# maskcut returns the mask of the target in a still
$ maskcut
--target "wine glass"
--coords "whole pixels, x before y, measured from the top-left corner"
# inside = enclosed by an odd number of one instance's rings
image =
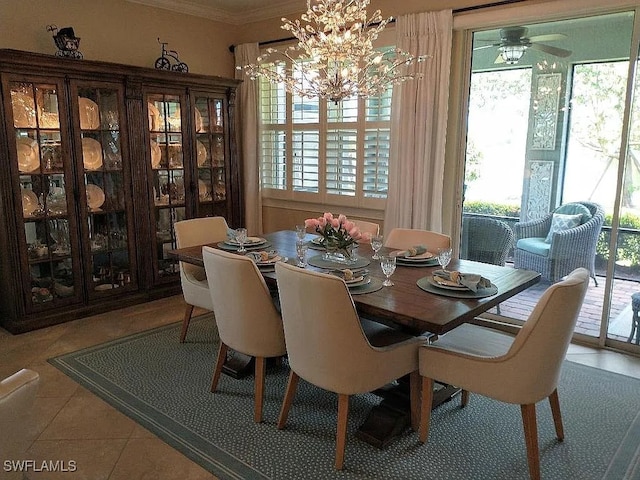
[[[386,278],[385,279],[382,284],[384,286],[393,286],[394,284],[389,278],[394,272],[396,268],[396,256],[382,256],[380,263],[382,271]]]
[[[306,229],[304,225],[296,225],[295,227],[297,238],[298,243],[302,242],[305,240],[306,234]]]
[[[247,239],[247,229],[245,228],[239,228],[235,230],[235,238],[238,244],[238,248],[237,252],[240,253],[246,253],[247,251],[244,245]]]
[[[305,268],[307,264],[306,260],[306,256],[308,248],[308,245],[303,241],[298,241],[296,244],[297,266],[301,268]]]
[[[439,248],[437,252],[437,256],[438,262],[440,265],[443,271],[446,271],[446,268],[448,264],[449,264],[451,260],[452,250],[451,248]]]
[[[371,246],[374,251],[374,256],[373,254],[372,259],[378,260],[381,257],[378,255],[378,251],[382,248],[383,244],[383,236],[378,234],[371,237]]]

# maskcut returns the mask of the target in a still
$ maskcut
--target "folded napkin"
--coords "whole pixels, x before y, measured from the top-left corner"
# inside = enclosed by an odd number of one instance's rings
[[[257,252],[249,252],[246,254],[256,262],[266,262],[276,257],[277,257],[277,252],[273,251],[261,251]]]
[[[422,245],[418,245],[409,248],[405,250],[393,252],[393,255],[397,257],[412,257],[417,256],[423,254],[427,252],[426,246]]]
[[[437,270],[432,274],[436,277],[452,282],[453,284],[463,286],[475,292],[480,288],[487,288],[491,286],[491,281],[488,279],[477,274],[463,273],[456,271]]]

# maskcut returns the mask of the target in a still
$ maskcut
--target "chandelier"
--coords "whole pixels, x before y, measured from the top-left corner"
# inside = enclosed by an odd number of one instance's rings
[[[407,67],[413,63],[424,61],[426,56],[414,56],[397,48],[383,51],[374,49],[374,42],[392,18],[383,19],[380,10],[376,10],[370,18],[366,11],[369,0],[307,0],[307,11],[299,20],[291,21],[283,18],[281,28],[290,32],[298,41],[297,45],[291,46],[282,51],[270,47],[258,58],[256,63],[237,68],[245,71],[251,80],[262,77],[275,84],[282,84],[287,92],[305,98],[325,98],[337,103],[345,98],[377,96],[383,93],[390,85],[418,77],[420,75],[407,73]]]

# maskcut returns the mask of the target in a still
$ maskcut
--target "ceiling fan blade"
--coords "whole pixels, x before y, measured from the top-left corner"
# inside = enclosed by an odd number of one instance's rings
[[[564,49],[543,44],[534,43],[529,47],[549,54],[560,57],[569,57],[572,53],[571,51]]]
[[[532,42],[541,42],[552,41],[563,40],[567,38],[567,35],[558,33],[554,34],[546,34],[533,36],[528,39]]]
[[[494,48],[500,45],[482,45],[484,46],[480,46],[473,48],[474,51],[479,50],[490,48]]]

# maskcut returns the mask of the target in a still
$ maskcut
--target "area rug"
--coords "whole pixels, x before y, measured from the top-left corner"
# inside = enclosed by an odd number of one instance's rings
[[[180,324],[173,324],[51,359],[51,363],[82,385],[127,415],[221,479],[404,479],[429,480],[528,479],[528,474],[519,407],[472,395],[468,406],[462,410],[457,399],[434,409],[429,443],[420,446],[416,433],[409,430],[383,450],[368,445],[353,435],[369,411],[380,399],[372,394],[351,397],[345,467],[340,473],[333,469],[334,460],[337,396],[301,381],[285,429],[277,430],[275,426],[288,374],[286,362],[268,367],[263,424],[253,423],[253,376],[238,380],[223,374],[217,394],[209,391],[217,346],[211,317],[192,320],[186,344],[178,343]],[[566,439],[557,443],[548,402],[542,402],[537,406],[541,457],[542,478],[547,480],[588,479],[609,480],[640,479],[640,381],[635,379],[565,361],[559,389]]]

